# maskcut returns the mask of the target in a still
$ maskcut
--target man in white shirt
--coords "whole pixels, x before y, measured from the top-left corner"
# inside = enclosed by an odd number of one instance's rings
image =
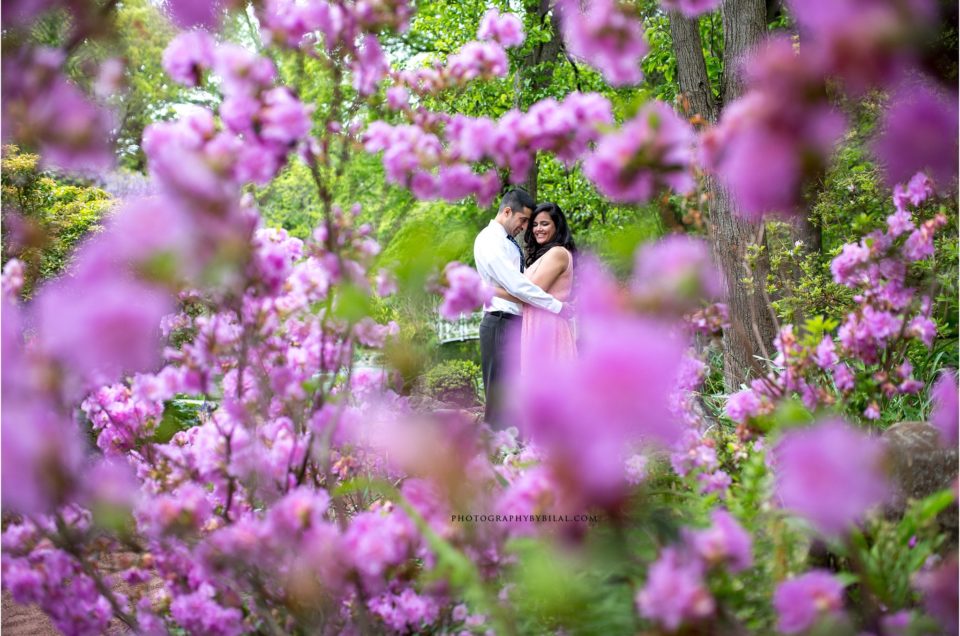
[[[524,190],[511,190],[503,196],[496,217],[475,237],[474,256],[477,271],[486,283],[501,287],[514,297],[528,304],[556,313],[564,312],[564,304],[540,288],[523,275],[523,261],[521,249],[515,238],[523,232],[536,205],[532,197]],[[508,326],[512,323],[518,329],[522,308],[516,303],[495,296],[486,308],[480,327],[481,364],[486,402],[485,420],[492,428],[501,428],[504,423],[500,421],[500,401],[496,385],[501,380],[504,366],[504,344]]]

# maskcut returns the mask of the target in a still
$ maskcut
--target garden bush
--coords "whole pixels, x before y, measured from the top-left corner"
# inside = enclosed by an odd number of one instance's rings
[[[472,361],[466,360],[447,360],[430,368],[423,377],[423,383],[426,394],[438,400],[467,407],[476,405],[481,385],[481,371],[479,365]]]

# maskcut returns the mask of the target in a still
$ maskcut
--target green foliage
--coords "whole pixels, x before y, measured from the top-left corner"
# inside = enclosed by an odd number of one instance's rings
[[[3,263],[13,257],[22,259],[26,266],[24,296],[29,297],[39,282],[57,275],[65,268],[71,251],[81,239],[98,229],[101,221],[111,208],[112,201],[107,193],[98,188],[66,182],[59,177],[39,170],[37,155],[22,152],[15,146],[4,146],[0,169],[2,173],[3,217],[6,227],[15,224],[19,226],[17,234],[6,230],[3,236]]]
[[[911,583],[912,576],[921,569],[928,559],[938,553],[946,538],[937,525],[937,515],[956,502],[953,493],[948,490],[933,494],[925,499],[913,503],[899,521],[884,520],[873,523],[867,532],[854,531],[851,536],[851,552],[855,562],[860,564],[860,580],[883,605],[894,610],[913,606],[914,594]]]
[[[201,403],[196,400],[178,399],[165,401],[163,415],[154,432],[152,441],[159,444],[168,443],[176,433],[199,425],[200,419]]]
[[[479,394],[481,382],[481,369],[475,362],[467,360],[447,360],[433,367],[424,375],[423,382],[424,390],[426,394],[441,401],[467,405],[471,405],[475,403]]]

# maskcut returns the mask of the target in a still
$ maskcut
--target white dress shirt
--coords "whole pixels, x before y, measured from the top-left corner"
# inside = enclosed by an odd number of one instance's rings
[[[509,240],[505,228],[494,219],[476,237],[474,245],[474,253],[476,268],[482,279],[488,284],[500,286],[513,296],[526,303],[553,313],[560,313],[562,306],[561,302],[541,289],[520,272],[521,253],[517,246]],[[484,311],[498,311],[518,315],[522,314],[519,304],[494,296]]]

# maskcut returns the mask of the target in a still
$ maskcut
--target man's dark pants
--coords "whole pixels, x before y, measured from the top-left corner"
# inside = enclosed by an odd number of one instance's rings
[[[485,420],[493,429],[500,430],[508,425],[503,421],[501,388],[498,384],[502,381],[506,363],[504,350],[509,330],[519,328],[520,316],[502,312],[485,312],[480,328],[481,363],[485,397]]]

